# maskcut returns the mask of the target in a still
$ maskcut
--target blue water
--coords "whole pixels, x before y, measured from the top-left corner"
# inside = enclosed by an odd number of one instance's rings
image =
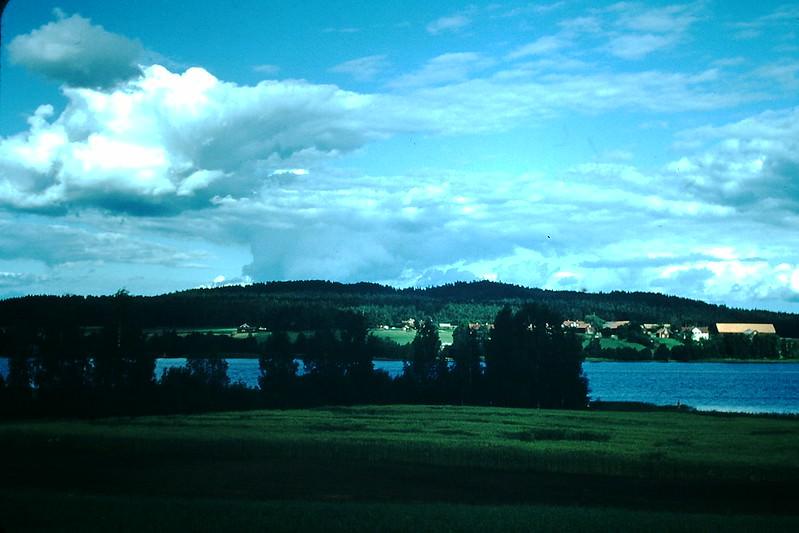
[[[591,400],[642,402],[658,405],[687,405],[700,410],[760,413],[799,413],[799,363],[723,363],[585,362],[583,368],[589,382]],[[257,387],[260,373],[257,359],[229,359],[228,374],[232,382],[240,381],[248,386]],[[374,361],[375,369],[386,371],[392,378],[402,373],[404,364],[400,361]],[[159,359],[157,377],[166,366],[185,365],[185,359]]]
[[[659,405],[674,405],[678,403],[702,410],[761,413],[799,413],[799,363],[705,363],[605,362],[587,362],[582,366],[589,382],[591,400],[644,402]],[[251,387],[257,387],[260,373],[257,359],[228,359],[229,366],[228,373],[231,383],[239,382]],[[402,361],[375,361],[375,368],[395,377],[403,372]],[[185,359],[157,359],[156,377],[160,378],[165,368],[185,365]],[[0,374],[7,376],[8,360],[0,357]]]
[[[593,400],[646,402],[661,405],[675,405],[679,403],[705,411],[799,413],[799,363],[708,363],[602,362],[598,363],[584,363],[584,370],[589,380],[590,395]]]

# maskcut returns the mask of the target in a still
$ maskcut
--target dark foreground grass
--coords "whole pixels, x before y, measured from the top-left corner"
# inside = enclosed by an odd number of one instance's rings
[[[0,424],[0,524],[10,531],[48,530],[91,531],[154,529],[160,531],[365,531],[500,531],[799,531],[799,423],[798,419],[656,411],[555,411],[462,407],[388,406],[224,413],[202,415],[104,419],[88,421],[43,421]]]
[[[450,531],[553,532],[604,533],[614,531],[644,531],[652,533],[709,532],[795,532],[799,526],[798,517],[742,514],[724,515],[703,513],[653,512],[592,506],[537,505],[472,505],[448,503],[387,503],[288,501],[256,501],[244,499],[171,498],[141,496],[118,496],[50,493],[39,491],[1,491],[0,497],[1,524],[9,531],[110,532],[173,531],[177,532],[266,531],[274,533],[291,532],[364,532],[368,531],[438,533]]]

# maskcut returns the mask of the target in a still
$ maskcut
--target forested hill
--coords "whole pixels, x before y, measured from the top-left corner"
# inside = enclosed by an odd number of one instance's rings
[[[680,325],[709,325],[719,322],[772,322],[782,337],[799,337],[799,315],[756,310],[733,309],[684,298],[653,293],[616,291],[608,293],[545,290],[489,281],[461,282],[422,289],[399,289],[372,283],[347,284],[325,281],[290,281],[191,290],[150,297],[132,296],[126,298],[126,304],[141,326],[150,328],[233,327],[245,323],[270,329],[312,329],[335,326],[342,312],[354,311],[363,313],[371,325],[396,325],[409,318],[429,318],[437,322],[490,322],[505,304],[516,306],[532,301],[548,306],[565,318],[582,320],[589,315],[596,315],[604,319]],[[114,311],[117,300],[114,296],[29,296],[0,301],[0,326],[34,326],[66,321],[86,326],[103,325]]]

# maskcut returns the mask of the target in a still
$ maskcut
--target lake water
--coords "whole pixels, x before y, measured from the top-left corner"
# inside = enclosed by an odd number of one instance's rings
[[[799,363],[720,363],[586,362],[583,367],[589,382],[591,400],[644,402],[659,405],[675,405],[679,403],[703,410],[761,413],[799,413]],[[257,387],[260,373],[257,360],[231,358],[229,362],[228,374],[232,383],[239,382],[251,387]],[[375,361],[376,369],[383,370],[392,376],[401,375],[403,368],[402,361]],[[158,359],[156,369],[156,377],[160,377],[165,368],[185,365],[185,359]],[[0,357],[0,374],[7,375],[7,359]]]
[[[725,411],[763,413],[799,413],[799,363],[667,363],[645,362],[628,363],[620,362],[586,362],[583,368],[589,380],[590,393],[592,400],[645,402],[660,405],[675,405],[679,402],[703,411]]]

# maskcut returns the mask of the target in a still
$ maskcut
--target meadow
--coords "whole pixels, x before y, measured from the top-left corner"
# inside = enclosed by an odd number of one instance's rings
[[[412,342],[416,335],[416,329],[404,330],[396,328],[392,329],[381,329],[379,328],[370,330],[370,334],[377,337],[393,341],[400,345],[405,345]],[[454,329],[439,329],[438,331],[439,337],[443,345],[453,344],[453,335]]]
[[[181,416],[7,422],[0,425],[0,525],[7,530],[133,531],[148,527],[164,531],[268,530],[273,531],[443,531],[607,531],[611,530],[666,531],[799,531],[799,510],[794,506],[799,467],[799,421],[795,417],[721,416],[671,409],[559,411],[445,406],[358,406],[286,411],[258,411]]]

